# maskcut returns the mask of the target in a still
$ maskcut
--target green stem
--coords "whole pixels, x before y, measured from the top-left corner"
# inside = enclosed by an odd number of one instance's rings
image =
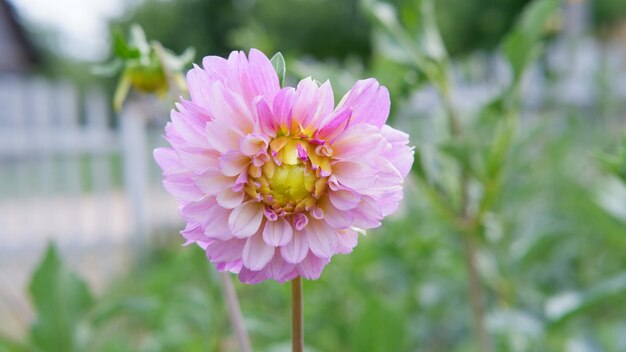
[[[304,348],[303,327],[302,302],[302,282],[301,277],[297,277],[291,281],[292,303],[292,352],[303,352]]]
[[[465,264],[468,277],[468,284],[473,321],[477,342],[481,352],[491,352],[489,339],[484,322],[484,317],[483,296],[482,287],[476,266],[476,246],[475,242],[476,232],[476,222],[477,218],[473,219],[470,213],[469,184],[470,178],[468,171],[461,165],[459,178],[460,192],[459,221],[461,232],[463,238],[465,250]],[[445,110],[449,120],[450,133],[454,139],[461,139],[463,133],[462,128],[458,114],[454,106],[449,84],[449,71],[446,67],[443,81],[439,86]]]

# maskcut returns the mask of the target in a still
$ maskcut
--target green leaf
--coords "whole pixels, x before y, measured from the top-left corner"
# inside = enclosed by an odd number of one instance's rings
[[[33,344],[41,350],[52,352],[56,351],[63,352],[79,351],[78,333],[88,310],[92,306],[93,300],[87,286],[84,281],[66,268],[61,261],[55,246],[51,244],[47,249],[44,257],[34,273],[29,286],[30,295],[37,314],[36,320],[31,328],[30,338]]]
[[[546,304],[546,314],[549,320],[549,326],[553,328],[576,316],[586,314],[590,311],[600,306],[611,306],[612,302],[618,303],[623,301],[626,296],[626,274],[622,274],[602,282],[601,282],[582,292],[571,292],[558,295],[549,300]]]
[[[549,19],[550,19],[559,7],[560,0],[535,0],[526,7],[517,23],[504,40],[502,48],[505,56],[508,60],[514,73],[514,82],[518,82],[527,66],[531,63],[539,52],[541,41],[545,33],[545,29]]]
[[[124,59],[131,59],[140,57],[141,54],[137,48],[131,48],[126,41],[123,35],[118,29],[113,32],[113,49],[115,56]]]
[[[281,87],[284,85],[284,80],[286,72],[286,66],[285,61],[283,55],[279,52],[278,52],[271,58],[271,62],[278,76]]]
[[[91,67],[90,72],[95,75],[111,77],[120,72],[123,66],[123,61],[119,58],[114,58],[113,60],[107,63],[100,65],[95,65]]]

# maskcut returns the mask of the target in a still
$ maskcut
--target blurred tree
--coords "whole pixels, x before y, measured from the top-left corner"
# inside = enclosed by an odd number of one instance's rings
[[[140,24],[152,38],[156,38],[166,46],[178,52],[189,46],[195,47],[200,54],[207,54],[225,55],[232,50],[254,46],[268,52],[281,51],[293,54],[309,54],[320,59],[335,57],[341,58],[355,54],[365,58],[370,53],[369,34],[369,25],[358,9],[358,1],[306,0],[271,1],[263,0],[210,0],[206,1],[190,0],[167,1],[157,0],[147,0],[135,8],[131,15],[112,24],[125,27],[134,22]]]

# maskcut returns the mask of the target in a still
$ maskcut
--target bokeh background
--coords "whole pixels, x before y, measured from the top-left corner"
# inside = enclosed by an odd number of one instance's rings
[[[226,55],[232,50],[258,48],[270,56],[279,51],[286,57],[288,84],[310,75],[321,82],[330,78],[338,101],[357,79],[375,77],[390,89],[392,101],[391,125],[410,133],[422,166],[444,182],[455,177],[437,158],[446,153],[463,165],[463,153],[447,144],[445,109],[432,81],[407,58],[406,47],[386,25],[390,15],[410,38],[417,36],[424,21],[419,0],[395,0],[384,3],[353,0],[0,0],[0,351],[237,351],[218,277],[199,248],[183,247],[175,202],[160,188],[160,174],[151,157],[151,149],[164,144],[161,134],[172,102],[131,94],[135,104],[116,115],[110,105],[116,79],[93,75],[93,66],[111,59],[111,31],[126,32],[133,22],[142,25],[148,37],[179,53],[189,46],[196,48],[198,63],[203,55]],[[495,351],[626,351],[626,37],[626,2],[622,0],[563,0],[545,23],[542,51],[524,74],[520,87],[520,118],[505,158],[499,190],[480,224],[476,263],[484,293],[485,321]],[[405,202],[380,228],[367,233],[351,255],[335,257],[317,282],[305,282],[305,338],[309,351],[475,351],[464,248],[458,231],[430,200],[417,175],[407,179]],[[502,43],[530,0],[437,0],[434,15],[450,57],[453,102],[474,140],[497,130],[497,122],[475,118],[511,80],[511,67],[502,54]],[[252,286],[236,284],[254,351],[289,351],[289,286],[266,282]],[[469,191],[481,195],[479,181]]]

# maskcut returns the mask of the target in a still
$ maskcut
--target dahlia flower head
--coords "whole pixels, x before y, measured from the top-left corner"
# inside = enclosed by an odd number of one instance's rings
[[[413,150],[408,145],[408,135],[385,124],[390,110],[389,92],[374,79],[358,81],[335,107],[333,91],[328,81],[320,85],[310,78],[300,81],[296,88],[286,87],[281,89],[278,76],[268,58],[258,50],[252,49],[247,57],[243,52],[232,52],[227,59],[214,56],[204,57],[201,67],[196,66],[187,73],[190,100],[181,99],[172,113],[164,135],[172,148],[157,148],[153,153],[164,174],[163,187],[179,201],[181,215],[187,224],[181,233],[188,243],[196,243],[204,249],[208,258],[219,270],[237,273],[243,283],[257,283],[268,279],[284,282],[300,276],[307,279],[317,279],[334,254],[351,252],[363,230],[378,227],[384,217],[396,210],[403,196],[403,183],[413,163]]]

